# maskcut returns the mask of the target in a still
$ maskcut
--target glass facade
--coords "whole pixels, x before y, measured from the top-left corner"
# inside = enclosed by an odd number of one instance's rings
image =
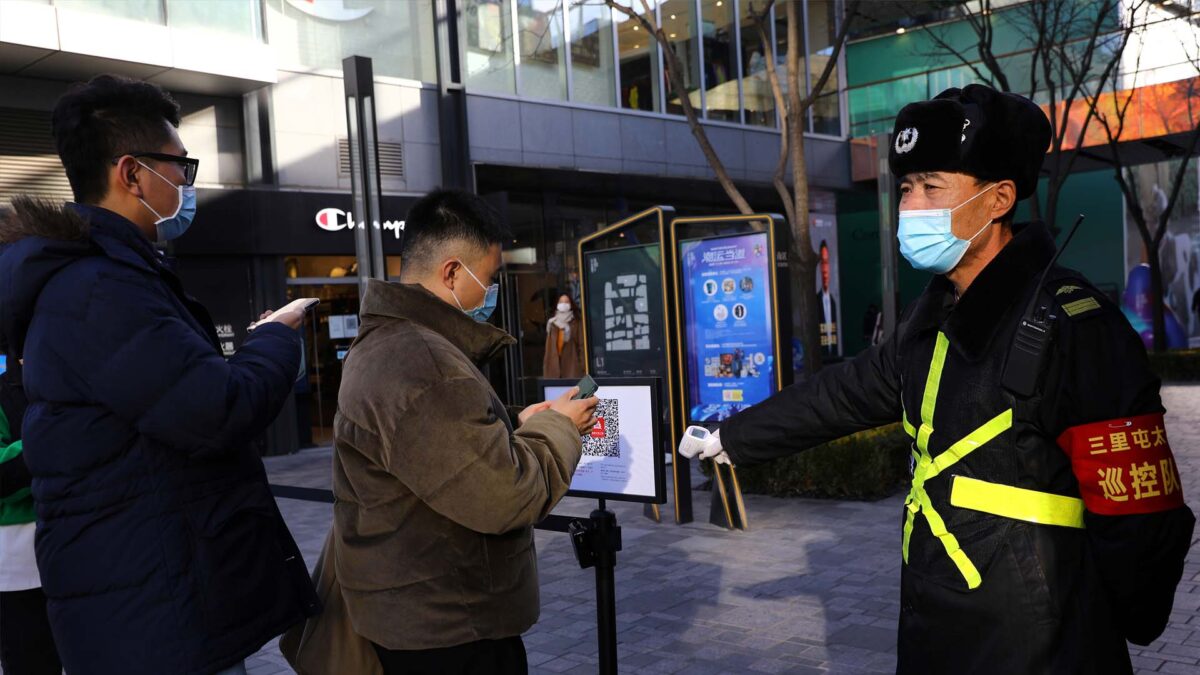
[[[611,106],[616,103],[616,62],[614,56],[613,22],[610,8],[605,5],[590,4],[576,0],[570,0],[569,30],[572,85],[571,99],[576,102],[596,105]]]
[[[659,58],[656,41],[639,23],[618,10],[612,9],[618,37],[620,85],[620,104],[622,108],[647,111],[661,111],[661,79],[659,75]],[[640,0],[618,0],[625,6],[641,8]],[[652,0],[650,6],[655,6]]]
[[[384,0],[346,0],[335,21],[321,17],[322,5],[296,0],[264,0],[268,40],[282,67],[317,70],[341,70],[343,58],[354,55],[372,57],[375,75],[426,81],[436,81],[435,53],[432,33],[433,17],[432,0],[409,0],[401,3]]]
[[[65,9],[160,24],[164,23],[162,0],[54,0],[53,5]]]
[[[672,91],[660,46],[646,26],[602,0],[459,0],[462,76],[467,91],[683,115],[681,93],[705,120],[764,127],[777,127],[778,113],[767,70],[774,64],[786,93],[787,22],[784,5],[779,4],[767,15],[769,49],[765,49],[755,17],[768,0],[614,0],[638,14],[651,11],[650,23],[660,27],[681,62],[682,93]],[[304,0],[43,0],[63,8],[190,29],[220,32],[268,42],[282,69],[340,71],[343,59],[351,54],[371,57],[376,75],[436,82],[433,0],[340,0],[334,4]],[[807,91],[830,57],[843,0],[797,0],[805,25],[801,31],[801,86]],[[840,136],[842,124],[840,68],[836,68],[824,94],[810,111],[809,132]],[[870,111],[876,92],[856,92],[854,129],[863,129],[860,111]]]
[[[809,91],[813,91],[831,58],[838,28],[837,0],[807,0],[807,37],[806,60],[809,79]],[[841,126],[838,66],[835,62],[828,80],[822,89],[822,94],[814,103],[810,111],[810,132],[838,136],[842,133]]]
[[[566,47],[563,28],[563,0],[519,0],[518,5],[518,40],[520,59],[520,95],[534,98],[567,100],[567,72]]]
[[[709,119],[736,122],[740,121],[740,81],[738,75],[738,37],[733,0],[701,0],[701,22],[704,64],[705,108]]]
[[[776,127],[776,103],[769,79],[768,65],[771,61],[773,31],[768,16],[767,29],[767,41],[765,46],[755,21],[755,12],[761,11],[762,2],[752,2],[746,1],[741,3],[740,14],[740,40],[744,120],[746,124],[769,127]]]
[[[230,34],[256,40],[262,40],[262,0],[39,0],[39,4],[50,4],[63,9],[158,24],[166,24],[177,28],[197,29]]]
[[[262,40],[262,6],[259,0],[164,0],[168,24],[173,27],[208,30],[231,34],[257,40]]]
[[[682,84],[693,108],[703,112],[701,88],[701,65],[699,32],[696,17],[696,6],[694,0],[668,0],[660,5],[659,16],[660,25],[667,36],[682,66]],[[664,90],[669,93],[667,113],[682,115],[683,109],[679,99],[681,92],[673,91],[664,70],[663,76]]]
[[[512,0],[467,0],[460,5],[462,28],[460,35],[464,57],[462,62],[464,83],[468,90],[497,93],[516,94],[515,65],[515,56],[513,48],[513,25]]]

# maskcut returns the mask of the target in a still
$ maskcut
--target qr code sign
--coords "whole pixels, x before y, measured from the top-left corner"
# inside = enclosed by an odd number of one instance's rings
[[[583,454],[598,457],[620,457],[618,399],[600,399],[596,409],[597,423],[589,433],[583,436]]]

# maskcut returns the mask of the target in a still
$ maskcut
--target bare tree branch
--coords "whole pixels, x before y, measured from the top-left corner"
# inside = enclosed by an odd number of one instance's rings
[[[846,40],[851,24],[849,18],[856,12],[861,0],[853,0],[846,10],[847,16],[841,23],[839,30],[834,39],[833,51],[824,68],[816,84],[812,86],[812,90],[802,103],[804,109],[810,107],[821,94],[837,62]]]
[[[644,11],[641,15],[615,0],[606,0],[607,4],[629,17],[637,21],[652,34],[661,47],[666,63],[667,75],[671,90],[677,97],[690,130],[721,186],[740,213],[751,214],[753,210],[734,182],[727,169],[713,147],[697,112],[692,105],[689,93],[682,77],[683,66],[670,40],[658,24],[654,11],[647,0],[641,0]]]
[[[786,216],[790,224],[796,222],[793,199],[785,180],[785,175],[789,152],[789,137],[787,116],[781,112],[787,109],[776,65],[773,60],[766,69],[767,77],[772,93],[781,127],[780,132],[781,141],[779,157],[772,182],[784,206]],[[773,53],[769,29],[769,23],[771,10],[776,0],[766,0],[764,9],[760,12],[755,12],[753,0],[751,0],[749,7],[765,56]]]
[[[931,38],[937,47],[953,56],[962,64],[969,68],[979,80],[991,84],[997,71],[991,71],[991,76],[986,75],[962,52],[954,48],[942,37],[934,26],[929,26],[924,29],[926,34]],[[968,21],[979,39],[979,50],[984,50],[983,42],[984,38],[983,29],[974,22],[974,12],[966,10]],[[904,11],[913,22],[919,20],[908,7],[904,5]],[[929,57],[941,56],[937,51],[923,55]]]

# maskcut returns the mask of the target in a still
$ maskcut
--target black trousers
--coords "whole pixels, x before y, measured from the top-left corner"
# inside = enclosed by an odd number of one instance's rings
[[[61,675],[62,669],[48,620],[45,597],[41,588],[22,591],[0,592],[0,667],[5,675]]]
[[[373,645],[382,665],[385,675],[528,675],[528,666],[525,648],[520,636],[496,640],[484,640],[446,648],[408,651],[388,650],[377,644]]]

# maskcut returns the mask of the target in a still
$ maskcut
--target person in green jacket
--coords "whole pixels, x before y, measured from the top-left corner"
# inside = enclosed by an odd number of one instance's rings
[[[20,364],[14,363],[12,368],[0,375],[0,670],[7,675],[59,675],[62,670],[47,615],[47,609],[34,554],[35,508],[30,486],[30,474],[21,455],[20,425],[25,405],[21,384]]]

